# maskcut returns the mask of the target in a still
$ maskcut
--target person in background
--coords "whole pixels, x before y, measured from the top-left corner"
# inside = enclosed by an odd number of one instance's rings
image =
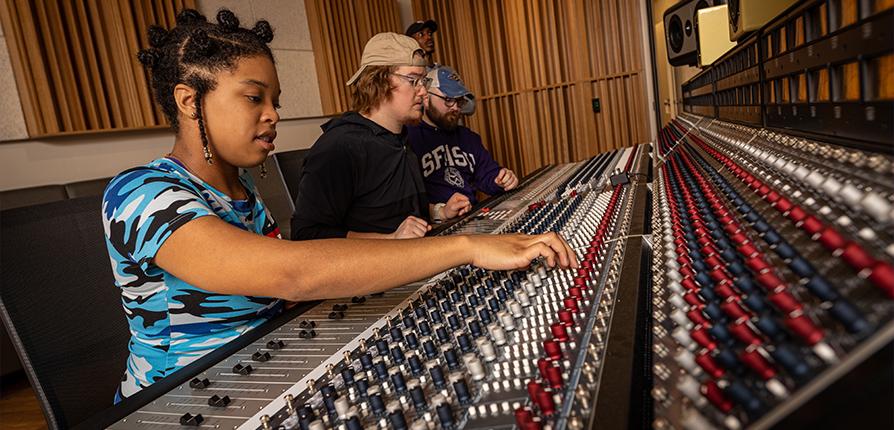
[[[435,65],[433,58],[435,50],[434,34],[438,29],[437,23],[433,20],[426,20],[424,21],[417,21],[410,25],[405,31],[405,35],[413,38],[418,44],[423,51],[427,66],[431,67]]]
[[[106,242],[116,286],[120,289],[123,310],[132,333],[125,373],[115,397],[117,403],[276,316],[288,301],[303,301],[370,294],[423,279],[457,265],[472,264],[497,271],[526,267],[534,257],[543,256],[551,266],[576,267],[575,254],[558,235],[452,236],[400,241],[362,240],[329,240],[298,242],[280,240],[277,226],[245,168],[261,165],[274,148],[281,86],[269,46],[274,34],[267,21],[260,21],[251,29],[241,28],[233,12],[220,10],[214,25],[193,9],[179,12],[174,29],[167,30],[154,26],[149,29],[150,47],[139,52],[138,58],[149,70],[153,96],[176,134],[169,154],[121,173],[110,182],[103,195],[102,214]]]
[[[427,64],[427,71],[435,67],[439,66],[433,59],[435,49],[434,34],[438,29],[437,23],[433,20],[420,21],[413,22],[406,30],[405,34],[414,38],[425,53]],[[467,100],[461,108],[461,114],[468,116],[474,114],[476,107],[474,94],[470,93],[465,96]]]
[[[419,123],[422,116],[422,103],[428,83],[425,73],[423,52],[412,38],[394,33],[381,33],[372,37],[365,46],[359,69],[347,83],[352,95],[352,110],[322,125],[324,132],[307,154],[299,185],[291,227],[293,240],[301,240],[339,237],[404,239],[424,236],[431,227],[428,223],[429,210],[418,161],[406,142],[405,124]]]
[[[443,221],[465,214],[476,201],[476,190],[492,196],[513,189],[518,185],[518,178],[512,170],[500,167],[483,146],[479,135],[459,123],[462,106],[467,103],[470,92],[454,70],[445,66],[437,66],[428,72],[427,78],[431,79],[422,122],[418,125],[408,127],[408,141],[419,159],[429,201],[431,205],[430,211],[434,220]]]

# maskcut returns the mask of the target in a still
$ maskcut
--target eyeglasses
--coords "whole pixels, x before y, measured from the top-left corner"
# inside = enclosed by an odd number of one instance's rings
[[[445,105],[449,108],[458,105],[459,108],[463,108],[468,102],[468,99],[464,97],[455,98],[451,98],[430,92],[427,93],[430,95],[435,96],[444,100]]]
[[[421,86],[427,90],[431,84],[432,79],[425,76],[412,76],[395,73],[390,73],[401,78],[402,78],[412,85],[417,88]]]

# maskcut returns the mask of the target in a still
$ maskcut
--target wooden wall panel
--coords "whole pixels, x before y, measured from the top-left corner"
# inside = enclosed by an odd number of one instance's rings
[[[146,36],[149,25],[156,24],[169,28],[173,26],[176,12],[186,7],[195,8],[195,0],[121,0],[105,1],[93,0],[79,1],[55,0],[41,1],[19,0],[0,0],[0,19],[4,28],[29,137],[163,126],[165,122],[162,114],[154,105],[148,85],[148,75],[135,56],[138,50],[149,45]]]
[[[480,134],[497,161],[525,175],[546,164],[582,160],[600,152],[644,142],[648,138],[647,105],[640,24],[641,2],[622,0],[587,1],[583,0],[412,0],[415,19],[435,19],[440,26],[435,38],[436,46],[435,61],[455,67],[476,96],[477,112],[466,120],[468,126]],[[592,98],[600,98],[601,113],[593,113]]]
[[[364,46],[369,38],[380,32],[394,32],[403,34],[397,2],[390,0],[305,0],[305,4],[319,83],[323,114],[329,115],[347,111],[350,107],[350,94],[345,83],[355,72],[358,67]]]

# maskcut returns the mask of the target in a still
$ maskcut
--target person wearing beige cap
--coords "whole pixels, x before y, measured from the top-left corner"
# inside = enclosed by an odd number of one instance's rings
[[[400,239],[422,237],[431,229],[427,221],[429,216],[425,188],[416,156],[408,147],[404,126],[421,121],[423,101],[430,80],[425,75],[425,61],[422,50],[414,39],[394,33],[381,33],[372,37],[365,46],[358,71],[347,81],[352,97],[352,111],[323,124],[324,133],[309,151],[299,184],[292,224],[292,236],[296,240],[343,237],[356,238],[389,238]]]

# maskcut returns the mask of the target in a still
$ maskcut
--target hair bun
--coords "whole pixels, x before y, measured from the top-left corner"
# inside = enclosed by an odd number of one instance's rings
[[[153,25],[148,28],[148,38],[150,46],[157,48],[161,48],[164,44],[168,36],[168,31],[161,27],[156,25]]]
[[[268,21],[264,20],[259,20],[255,25],[252,31],[262,42],[266,44],[270,43],[273,39],[273,30]]]
[[[153,48],[147,48],[139,51],[137,55],[138,60],[145,66],[151,68],[155,67],[159,60],[161,56],[157,49]]]
[[[176,17],[176,25],[186,26],[195,25],[202,23],[207,22],[206,18],[195,9],[183,9]]]
[[[217,12],[216,18],[220,26],[227,32],[234,32],[238,30],[240,25],[239,20],[233,12],[227,9],[222,9]]]
[[[212,38],[210,38],[205,30],[201,28],[197,28],[192,31],[190,38],[190,49],[202,56],[208,56],[214,52],[216,45]]]

